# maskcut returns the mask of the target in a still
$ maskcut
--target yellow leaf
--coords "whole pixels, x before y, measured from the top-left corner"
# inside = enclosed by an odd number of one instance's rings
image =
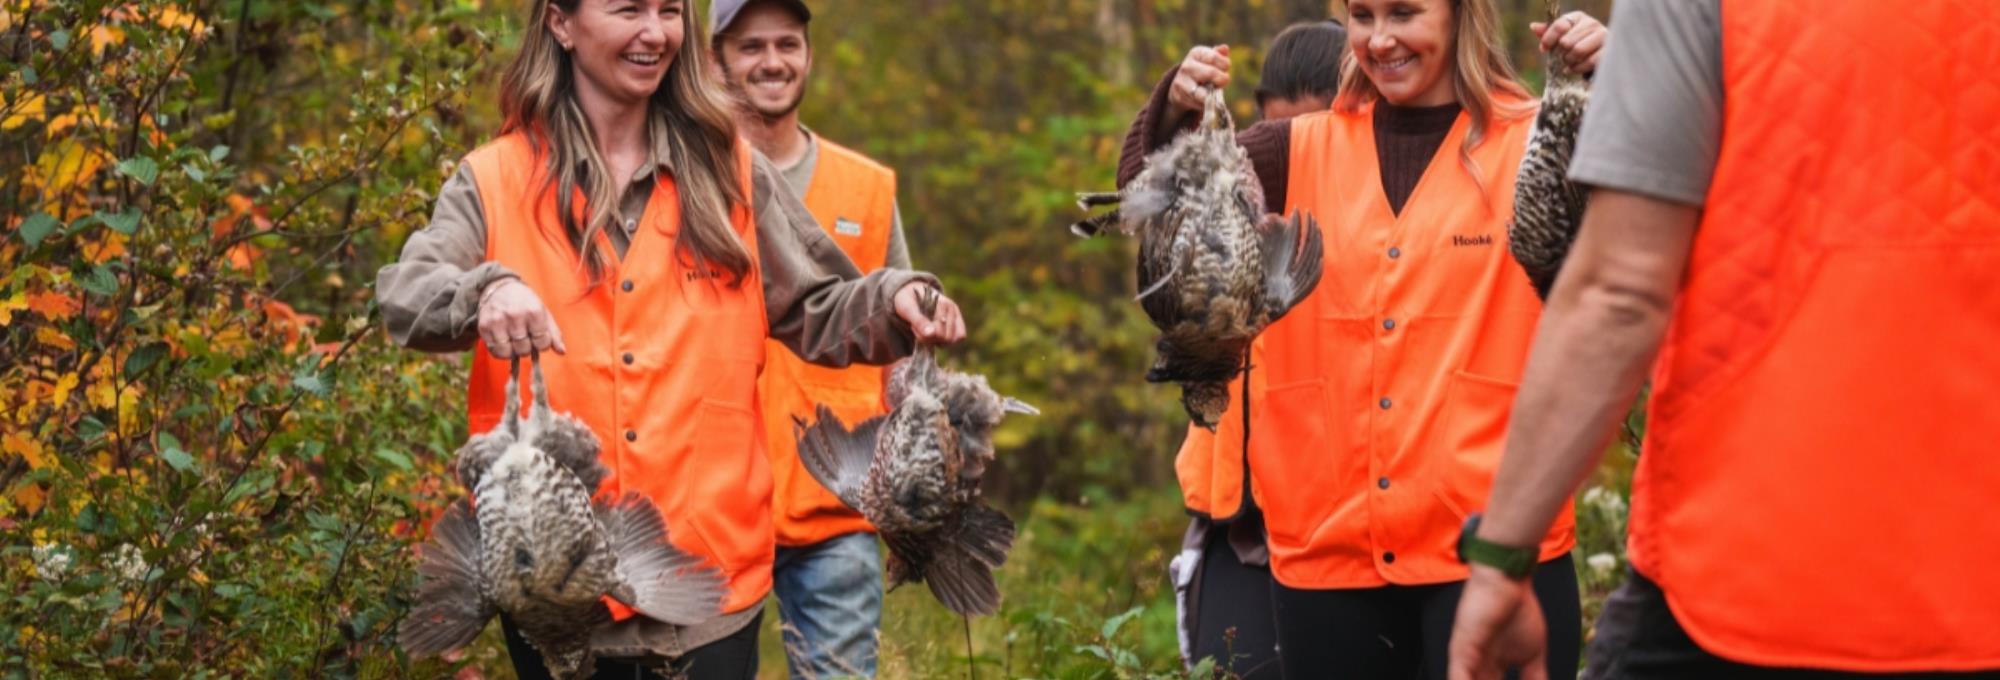
[[[160,26],[167,28],[181,28],[198,34],[203,27],[202,23],[190,15],[181,11],[177,6],[167,6],[161,10],[160,14],[155,17],[155,22]]]
[[[113,383],[108,380],[99,380],[86,389],[86,399],[94,407],[100,409],[107,409],[112,407],[116,401],[117,392]]]
[[[28,464],[31,469],[41,469],[48,464],[40,443],[28,438],[19,432],[9,432],[4,435],[0,435],[0,448],[23,458]]]
[[[5,119],[0,121],[0,131],[13,130],[26,124],[44,119],[46,114],[45,107],[46,96],[36,94],[22,101],[0,103],[0,109],[7,112]],[[5,28],[0,28],[0,32],[4,32]]]
[[[100,25],[92,28],[90,33],[93,56],[101,56],[106,48],[112,45],[121,44],[125,41],[125,34],[121,28],[110,26]]]
[[[71,188],[93,177],[110,158],[101,150],[90,147],[71,137],[45,149],[37,161],[37,168],[45,182],[45,194],[64,194]]]
[[[59,408],[66,402],[70,393],[79,384],[79,376],[72,372],[59,377],[50,401]]]
[[[10,324],[14,312],[28,309],[26,299],[23,293],[17,292],[11,297],[4,299],[0,299],[0,327],[4,327]]]
[[[75,349],[76,345],[74,340],[53,327],[46,326],[37,327],[36,336],[37,341],[45,345],[66,351]]]

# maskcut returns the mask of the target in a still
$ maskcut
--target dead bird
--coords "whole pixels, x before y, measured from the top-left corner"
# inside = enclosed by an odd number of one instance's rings
[[[1321,281],[1322,237],[1316,220],[1296,213],[1288,219],[1263,212],[1264,195],[1246,151],[1235,142],[1233,122],[1218,89],[1208,89],[1200,125],[1147,157],[1144,170],[1119,193],[1082,194],[1079,207],[1117,204],[1120,208],[1073,224],[1072,232],[1088,238],[1111,226],[1141,238],[1137,272],[1140,302],[1150,320],[1162,333],[1156,344],[1156,360],[1146,375],[1148,382],[1176,382],[1182,386],[1184,407],[1194,423],[1213,430],[1229,403],[1228,382],[1246,367],[1248,350],[1255,337],[1309,295]]]
[[[602,597],[608,595],[650,618],[685,626],[718,615],[726,588],[721,572],[671,545],[657,506],[636,492],[608,502],[591,500],[608,471],[598,460],[600,442],[584,423],[550,409],[537,356],[533,368],[534,403],[525,422],[519,418],[518,357],[506,388],[506,414],[492,431],[471,438],[458,454],[457,474],[473,495],[450,506],[436,523],[423,550],[416,604],[399,629],[399,644],[413,657],[442,653],[471,643],[491,617],[504,612],[545,659],[549,672],[557,678],[587,677],[595,666],[589,643],[592,632],[613,619]]]
[[[891,369],[885,394],[891,412],[862,422],[850,430],[826,405],[819,406],[814,424],[794,417],[799,453],[807,470],[846,505],[862,513],[876,528],[891,551],[886,567],[892,589],[906,582],[925,582],[942,605],[963,616],[997,613],[1001,598],[993,572],[1004,563],[1015,536],[1015,525],[1004,513],[983,503],[980,484],[987,466],[994,458],[992,435],[1006,413],[1039,414],[1032,406],[994,392],[983,377],[940,368],[930,347],[920,345],[915,354]],[[922,297],[925,315],[933,313],[937,295],[934,290]]]
[[[1527,147],[1518,170],[1514,204],[1515,216],[1508,229],[1510,253],[1526,272],[1538,296],[1546,299],[1576,237],[1589,195],[1586,188],[1568,179],[1568,171],[1589,97],[1589,84],[1584,78],[1570,70],[1559,52],[1551,51],[1548,56],[1548,79]],[[1546,21],[1553,23],[1560,12],[1557,0],[1546,1]]]

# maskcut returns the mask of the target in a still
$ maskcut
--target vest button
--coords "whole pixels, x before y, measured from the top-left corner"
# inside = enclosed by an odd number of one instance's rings
[[[1378,488],[1385,490],[1389,489],[1391,484],[1389,478],[1385,477],[1380,477],[1377,482]]]
[[[1390,259],[1396,259],[1400,257],[1400,249],[1396,247],[1392,247],[1388,249],[1387,254]]]
[[[1392,405],[1391,399],[1385,397],[1380,399],[1379,406],[1382,410],[1387,410],[1391,409]]]
[[[1395,554],[1391,551],[1387,551],[1383,553],[1382,559],[1385,564],[1392,564],[1395,562],[1396,558]]]
[[[635,431],[631,430],[627,430],[625,434],[625,439],[629,442],[636,441],[637,436]]]
[[[1396,322],[1392,319],[1385,319],[1383,322],[1383,328],[1386,330],[1393,330],[1396,326]]]
[[[623,363],[630,365],[634,363],[635,358],[633,354],[629,353],[625,353],[622,357]]]
[[[621,285],[622,290],[626,292],[631,292],[634,288],[634,283],[630,280],[625,280]]]

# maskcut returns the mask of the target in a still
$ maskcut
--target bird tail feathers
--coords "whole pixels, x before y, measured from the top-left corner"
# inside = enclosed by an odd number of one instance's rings
[[[936,598],[951,611],[965,616],[990,615],[999,611],[1001,597],[993,571],[1004,564],[1015,537],[1015,525],[1004,513],[981,504],[969,509],[948,531],[945,541],[925,565],[922,577]]]
[[[411,656],[420,657],[438,654],[465,646],[478,636],[485,624],[496,612],[494,605],[481,595],[477,565],[480,536],[468,502],[462,500],[449,507],[433,526],[431,539],[421,548],[421,562],[418,569],[421,579],[413,609],[403,620],[398,633],[399,644]]]

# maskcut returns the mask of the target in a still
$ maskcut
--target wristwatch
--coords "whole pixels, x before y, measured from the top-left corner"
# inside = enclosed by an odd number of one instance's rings
[[[1483,515],[1475,513],[1467,518],[1462,527],[1458,543],[1458,556],[1461,563],[1485,565],[1497,569],[1510,578],[1520,581],[1530,575],[1537,563],[1539,552],[1537,547],[1518,547],[1499,544],[1479,538],[1476,533]]]

